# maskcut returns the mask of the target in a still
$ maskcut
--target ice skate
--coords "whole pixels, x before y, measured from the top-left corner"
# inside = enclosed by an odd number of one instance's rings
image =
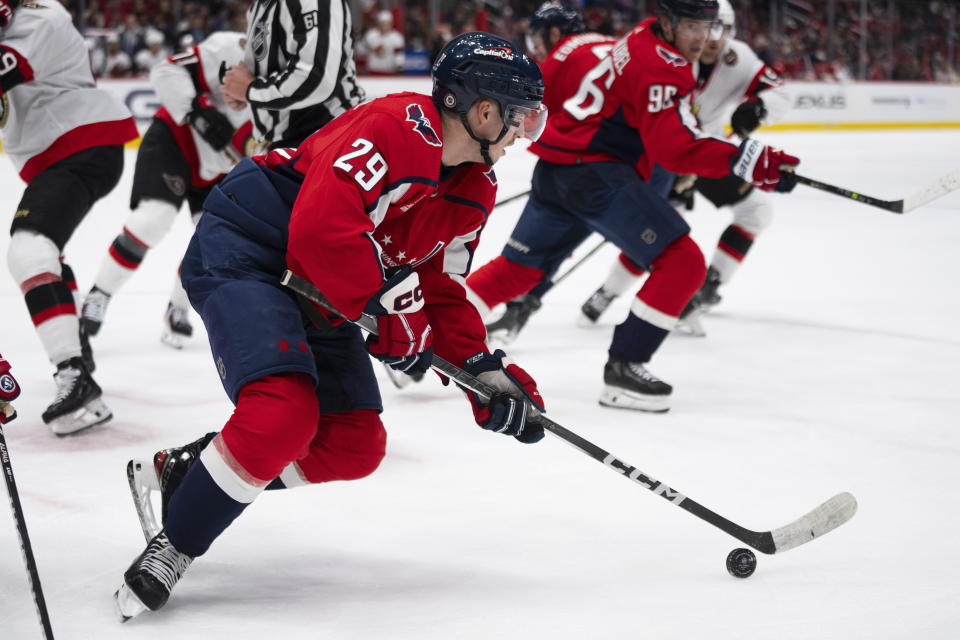
[[[612,294],[605,291],[603,287],[599,287],[581,307],[581,315],[578,319],[577,326],[588,327],[596,323],[600,316],[609,306],[616,297],[616,294]]]
[[[95,336],[100,330],[111,296],[97,287],[95,285],[86,296],[83,303],[80,318],[81,330],[88,336]]]
[[[57,436],[69,435],[107,421],[112,418],[112,413],[101,399],[102,391],[91,376],[81,357],[74,357],[59,364],[54,377],[57,387],[57,394],[53,402],[42,414],[42,419]]]
[[[169,502],[174,492],[211,438],[210,433],[184,446],[165,449],[154,454],[152,461],[136,459],[127,462],[127,479],[136,510],[145,538],[148,542],[158,534],[166,520]],[[161,519],[157,519],[154,507],[154,495],[159,500]]]
[[[649,372],[642,363],[609,359],[604,368],[605,387],[598,401],[603,406],[661,413],[669,410],[669,399],[672,392],[672,387]]]
[[[715,306],[721,302],[722,298],[718,292],[721,283],[719,270],[710,266],[704,284],[694,295],[681,313],[676,327],[677,333],[699,337],[705,337],[706,333],[702,323],[702,317]]]
[[[114,594],[116,609],[123,623],[147,610],[156,611],[165,605],[173,588],[192,562],[193,558],[180,552],[170,543],[164,530],[150,540],[145,550],[132,564],[124,574],[124,582]]]
[[[497,320],[487,325],[487,344],[490,349],[502,348],[514,341],[533,313],[537,311],[542,305],[540,300],[536,295],[528,294],[520,299],[508,302],[502,316]]]
[[[189,321],[189,312],[187,308],[168,303],[164,318],[164,329],[161,338],[162,342],[174,348],[179,349],[183,348],[185,341],[192,336],[193,330],[192,326]]]
[[[384,362],[383,365],[389,379],[397,389],[402,389],[411,384],[421,382],[424,376],[421,372],[414,375],[409,375],[403,372],[395,370]]]

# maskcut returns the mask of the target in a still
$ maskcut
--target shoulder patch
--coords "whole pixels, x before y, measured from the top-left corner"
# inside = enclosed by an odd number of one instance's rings
[[[492,167],[488,170],[483,172],[483,174],[490,182],[493,186],[497,186],[498,182],[493,168]]]
[[[406,121],[414,123],[413,129],[422,136],[427,143],[432,146],[441,147],[442,145],[440,138],[421,109],[420,105],[414,103],[408,105],[406,109]]]
[[[738,58],[737,53],[731,48],[724,56],[723,60],[725,64],[729,66],[733,66],[737,64]]]
[[[681,56],[666,49],[660,45],[656,45],[656,50],[659,56],[669,64],[675,67],[680,68],[687,66],[688,64],[687,60]]]

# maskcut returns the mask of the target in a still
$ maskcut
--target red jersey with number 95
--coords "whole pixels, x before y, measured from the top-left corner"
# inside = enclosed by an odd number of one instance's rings
[[[654,18],[637,25],[631,33],[616,42],[595,34],[579,34],[567,37],[553,48],[542,66],[546,91],[544,102],[549,107],[549,117],[545,132],[529,148],[543,160],[559,164],[617,161],[633,165],[643,177],[649,178],[654,162],[673,172],[713,177],[729,175],[729,160],[737,151],[737,147],[719,139],[707,137],[700,131],[690,108],[695,82],[691,64],[671,45],[653,33]]]
[[[477,162],[450,168],[441,168],[443,139],[440,115],[429,96],[401,92],[355,107],[331,122],[295,149],[278,149],[256,160],[302,181],[291,215],[288,230],[287,267],[316,285],[337,308],[349,318],[358,318],[367,302],[385,282],[385,270],[409,264],[418,273],[425,301],[424,310],[435,329],[434,348],[438,355],[457,362],[484,349],[485,331],[478,312],[466,298],[463,278],[469,272],[476,245],[496,197],[496,180],[493,170]]]

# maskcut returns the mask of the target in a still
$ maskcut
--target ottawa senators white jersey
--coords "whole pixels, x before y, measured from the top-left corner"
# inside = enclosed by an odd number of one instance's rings
[[[139,137],[133,118],[124,105],[107,93],[96,88],[85,42],[73,25],[69,14],[57,0],[44,0],[36,2],[27,1],[15,10],[13,20],[0,37],[0,133],[4,152],[10,157],[22,179],[29,183],[36,174],[68,156],[94,146],[119,145]]]
[[[244,141],[252,130],[249,107],[237,112],[229,108],[220,89],[219,71],[223,63],[227,68],[243,60],[245,37],[241,32],[217,32],[185,52],[173,55],[153,67],[150,73],[150,81],[163,107],[155,116],[167,121],[192,169],[194,186],[207,184],[230,170],[244,153]],[[204,95],[213,107],[225,115],[239,133],[225,150],[215,151],[186,121],[187,114],[193,109],[193,98]]]
[[[694,111],[704,132],[717,138],[726,135],[725,127],[730,124],[730,117],[737,106],[747,98],[760,96],[767,111],[763,124],[771,124],[782,118],[790,108],[790,100],[783,88],[783,82],[779,75],[764,63],[746,43],[728,37],[724,48],[707,77],[700,80],[694,94]],[[695,69],[695,75],[700,76],[700,62]]]

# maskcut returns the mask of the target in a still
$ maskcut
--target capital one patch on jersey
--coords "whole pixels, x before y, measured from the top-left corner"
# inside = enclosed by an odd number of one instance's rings
[[[407,115],[406,121],[414,123],[413,129],[423,137],[426,142],[432,146],[441,147],[442,143],[440,138],[434,129],[418,104],[409,104],[406,109]]]
[[[659,45],[657,45],[656,50],[659,56],[669,64],[675,67],[680,68],[687,66],[688,62],[685,58],[670,51]]]

